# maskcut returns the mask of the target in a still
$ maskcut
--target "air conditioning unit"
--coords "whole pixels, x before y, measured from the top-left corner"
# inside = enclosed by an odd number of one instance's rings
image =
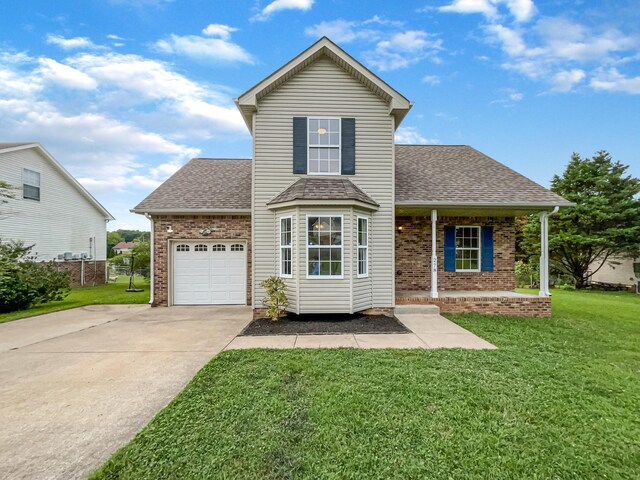
[[[64,258],[64,254],[58,254],[57,256],[57,260],[63,260]]]
[[[74,260],[79,260],[80,258],[80,254],[76,254],[78,253],[74,254],[73,253],[72,258]]]
[[[73,256],[73,253],[71,252],[64,252],[63,256],[64,260],[72,260]]]
[[[83,252],[80,254],[81,258],[85,260],[89,258],[89,255],[85,252]]]

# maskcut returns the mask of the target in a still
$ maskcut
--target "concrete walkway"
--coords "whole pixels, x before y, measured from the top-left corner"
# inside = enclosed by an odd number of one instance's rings
[[[401,334],[350,334],[328,335],[281,335],[259,336],[243,336],[237,337],[227,346],[225,350],[256,348],[274,348],[278,349],[297,348],[364,348],[373,349],[394,348],[403,349],[426,348],[496,349],[495,346],[456,324],[441,316],[437,306],[429,305],[408,305],[396,307],[396,317],[412,332]]]
[[[105,305],[86,307],[0,324],[0,479],[68,479],[85,478],[114,452],[129,441],[170,401],[180,392],[200,368],[225,347],[251,320],[251,309],[247,307],[189,307],[151,308],[145,305]]]

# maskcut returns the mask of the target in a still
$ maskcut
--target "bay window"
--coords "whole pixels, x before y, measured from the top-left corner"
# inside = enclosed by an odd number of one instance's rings
[[[343,250],[342,231],[343,220],[342,216],[329,216],[307,215],[307,278],[343,278]]]

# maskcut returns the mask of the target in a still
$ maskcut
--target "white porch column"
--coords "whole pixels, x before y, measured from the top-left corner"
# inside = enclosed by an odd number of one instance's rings
[[[549,252],[548,243],[548,220],[549,212],[540,212],[539,215],[541,226],[541,243],[540,266],[539,268],[540,272],[540,283],[539,296],[544,297],[550,297],[549,286],[549,271],[548,250]]]
[[[438,269],[437,262],[436,239],[437,209],[436,211],[435,209],[431,211],[431,229],[432,245],[431,268],[431,298],[438,298],[438,284],[437,273]]]

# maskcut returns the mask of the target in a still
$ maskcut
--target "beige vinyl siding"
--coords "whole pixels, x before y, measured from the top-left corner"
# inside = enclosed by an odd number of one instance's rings
[[[2,240],[19,240],[29,245],[36,245],[32,251],[39,260],[51,260],[67,251],[75,254],[90,253],[90,238],[96,237],[96,260],[106,260],[106,222],[103,214],[99,211],[45,158],[35,149],[31,148],[0,153],[0,179],[20,188],[15,191],[15,198],[2,206],[3,213],[0,217],[0,236]],[[40,201],[22,199],[22,175],[23,167],[40,173],[41,193]]]
[[[326,57],[322,57],[273,92],[261,99],[255,119],[254,138],[255,157],[254,172],[254,265],[255,305],[261,305],[263,293],[258,284],[265,278],[276,273],[273,260],[277,249],[274,243],[274,213],[266,208],[266,204],[300,177],[292,173],[292,120],[294,116],[356,117],[356,175],[347,177],[380,204],[379,210],[373,214],[371,223],[374,227],[370,240],[370,268],[374,306],[394,306],[393,246],[393,123],[388,104]],[[351,291],[351,285],[346,285],[346,280],[321,280],[307,281],[306,274],[300,278],[300,306],[307,302],[311,306],[352,309],[351,298],[347,300],[342,297]],[[312,288],[315,300],[305,293],[306,288]],[[350,207],[344,207],[342,211],[350,216]],[[295,269],[301,268],[298,261]]]

